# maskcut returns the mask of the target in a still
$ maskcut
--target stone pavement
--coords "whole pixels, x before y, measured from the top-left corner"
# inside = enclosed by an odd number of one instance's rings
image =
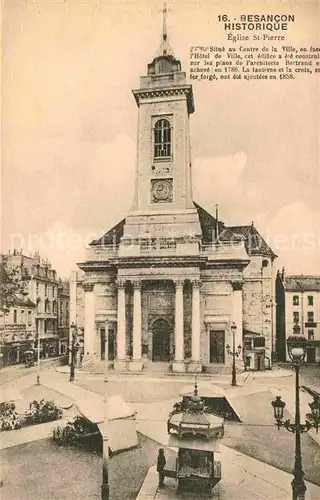
[[[213,498],[221,500],[292,500],[292,491],[291,486],[292,476],[280,470],[249,457],[227,447],[220,445],[220,449],[221,453],[216,457],[222,461],[222,478],[220,482],[213,490]],[[176,493],[177,485],[176,480],[169,478],[165,478],[165,485],[164,489],[158,489],[158,475],[156,471],[156,466],[151,466],[145,480],[136,499],[137,500],[172,500],[178,498]],[[320,498],[320,487],[306,482],[307,489],[306,494],[306,500],[316,500]],[[201,500],[199,496],[191,497],[188,495],[188,499]]]
[[[223,478],[216,489],[217,498],[225,500],[257,500],[261,499],[270,500],[288,500],[292,498],[291,484],[292,475],[223,445],[221,440],[220,448],[221,456],[216,457],[222,461]],[[175,399],[146,405],[142,403],[134,405],[137,411],[137,423],[138,431],[157,442],[164,447],[168,445],[168,435],[165,421]],[[151,467],[136,500],[149,500],[153,499],[162,500],[176,498],[176,482],[166,478],[167,487],[163,490],[157,490],[158,479],[155,467]],[[307,483],[308,491],[305,500],[315,500],[320,498],[320,487]],[[235,388],[242,392],[244,388]]]
[[[253,500],[260,499],[284,500],[291,498],[291,475],[232,449],[221,445],[221,458],[223,470],[223,479],[215,490],[221,499]],[[292,376],[292,372],[277,369],[277,373],[270,372],[266,382],[266,371],[264,376],[254,379],[251,373],[245,380],[239,375],[239,384],[243,383],[242,387],[231,388],[229,384],[229,378],[213,376],[212,382],[223,385],[227,393],[232,393],[235,398],[248,394],[258,393],[266,389],[275,395],[281,390],[290,413],[294,416],[294,376],[288,387],[281,387],[281,378],[284,371],[287,377]],[[176,398],[153,402],[129,403],[137,412],[137,428],[141,433],[163,445],[167,443],[166,419],[173,403],[179,398],[178,393]],[[41,372],[41,384],[65,398],[73,400],[86,399],[94,404],[102,396],[68,381],[67,374],[51,372]],[[138,500],[176,498],[175,483],[167,479],[167,487],[162,491],[157,491],[157,473],[151,466]],[[35,428],[23,429],[26,433],[24,438],[27,442],[47,437],[51,434],[52,429],[45,423],[40,432]],[[35,384],[35,374],[31,374],[17,380],[13,383],[6,384],[7,388],[13,387],[22,391]],[[114,381],[118,380],[127,381],[132,380],[141,382],[154,379],[152,375],[145,373],[141,376],[129,375],[120,375],[112,373],[109,378]],[[307,500],[320,498],[320,488],[308,483]],[[312,399],[308,394],[301,392],[301,415],[309,411],[308,404]],[[20,431],[14,431],[17,441],[11,440],[10,447],[20,443],[18,436]],[[177,382],[177,377],[165,377],[164,383],[170,384],[171,380]],[[88,375],[77,373],[76,378],[80,383],[81,377],[90,377]],[[5,448],[10,440],[8,432],[8,437],[1,447]],[[189,382],[185,377],[181,377],[181,381]],[[270,416],[272,416],[272,409],[270,404]]]

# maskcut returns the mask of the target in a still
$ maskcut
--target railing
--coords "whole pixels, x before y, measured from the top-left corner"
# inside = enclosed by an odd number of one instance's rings
[[[152,238],[149,240],[124,240],[119,246],[115,245],[102,245],[98,247],[92,247],[87,249],[86,260],[92,262],[107,261],[112,258],[121,257],[160,256],[194,256],[201,255],[206,257],[210,260],[249,259],[244,246],[244,242],[223,242],[201,245],[196,241],[183,241],[161,238]]]
[[[118,253],[118,246],[116,245],[100,245],[102,246],[88,248],[86,252],[86,260],[89,261],[104,261],[108,260],[113,257],[117,257]]]
[[[249,258],[244,245],[244,241],[229,241],[225,242],[221,241],[219,242],[215,242],[208,244],[201,245],[201,254],[207,257],[215,260],[236,259],[247,259]]]

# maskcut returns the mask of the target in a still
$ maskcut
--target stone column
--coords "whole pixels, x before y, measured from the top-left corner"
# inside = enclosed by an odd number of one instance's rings
[[[99,325],[97,329],[96,340],[96,347],[97,359],[100,360],[101,360],[101,326]]]
[[[238,365],[242,365],[243,355],[243,296],[242,298],[243,281],[236,281],[232,283],[232,287],[233,291],[232,298],[232,320],[236,324],[237,328],[235,336],[235,346],[236,352],[239,345],[242,345],[242,350],[239,356],[236,360]]]
[[[122,371],[126,370],[127,366],[126,359],[126,318],[125,295],[125,280],[120,278],[117,283],[118,287],[117,324],[117,358],[114,363],[114,369],[118,371]]]
[[[141,280],[134,280],[133,283],[133,341],[133,358],[130,363],[129,368],[130,371],[141,371],[143,367],[142,356],[142,341],[141,330],[142,326],[141,315]]]
[[[200,298],[200,279],[196,279],[192,281],[192,355],[190,367],[189,371],[196,372],[201,372],[202,370],[201,362],[200,357]]]
[[[84,337],[84,357],[92,357],[95,353],[96,326],[95,323],[95,304],[94,283],[84,283],[85,299],[85,314]]]
[[[175,283],[175,358],[172,364],[172,370],[175,372],[185,372],[184,357],[184,327],[183,294],[183,290],[184,280],[176,280]]]

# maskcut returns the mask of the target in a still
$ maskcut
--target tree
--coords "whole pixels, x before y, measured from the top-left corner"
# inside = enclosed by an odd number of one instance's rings
[[[4,314],[15,304],[16,295],[22,293],[24,289],[20,274],[20,270],[18,267],[14,268],[10,268],[8,258],[7,256],[2,256],[0,264],[0,309]]]
[[[10,268],[9,264],[8,257],[2,255],[0,263],[0,312],[2,312],[3,320],[3,325],[0,337],[0,345],[2,345],[5,332],[5,318],[6,314],[15,303],[16,295],[22,293],[24,289],[23,283],[22,282],[19,268]],[[0,353],[0,358],[2,358],[3,352]]]

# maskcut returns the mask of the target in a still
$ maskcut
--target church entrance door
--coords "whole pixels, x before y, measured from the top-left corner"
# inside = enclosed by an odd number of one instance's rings
[[[114,340],[115,338],[113,329],[109,329],[108,334],[108,344],[109,350],[108,357],[109,361],[114,360],[115,354],[115,344]],[[105,329],[101,329],[100,332],[100,340],[101,344],[100,348],[101,356],[101,360],[105,360],[106,359],[105,352]]]
[[[163,319],[157,319],[153,324],[153,352],[152,361],[160,361],[165,362],[169,361],[170,355],[169,357],[170,349],[170,330],[169,325],[167,321]]]
[[[212,331],[211,329],[210,334],[210,363],[225,363],[225,332],[223,331]]]

